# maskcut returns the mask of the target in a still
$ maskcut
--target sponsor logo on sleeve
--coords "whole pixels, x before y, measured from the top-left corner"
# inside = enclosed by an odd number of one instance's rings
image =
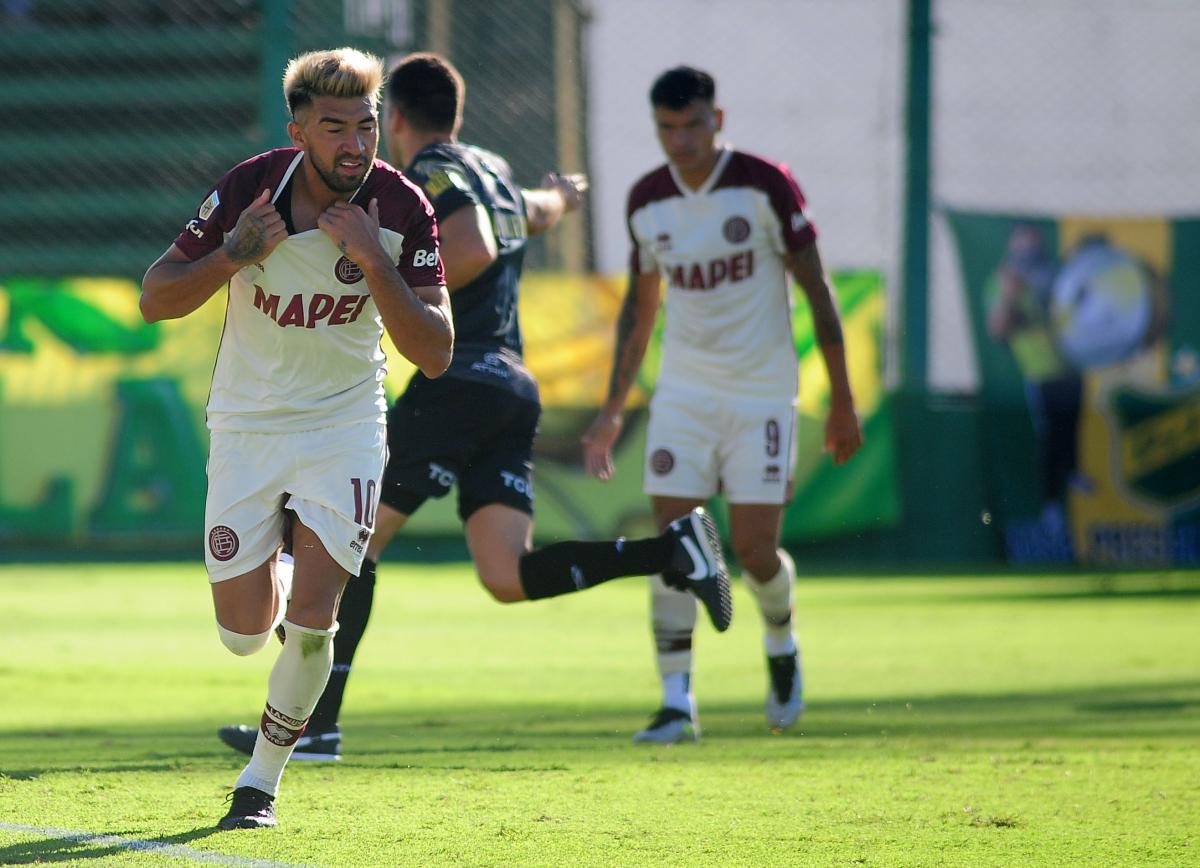
[[[413,267],[434,267],[437,265],[438,255],[436,251],[417,250],[414,254],[412,263]]]
[[[424,185],[427,195],[431,198],[436,198],[453,186],[461,190],[466,191],[470,189],[466,180],[460,173],[450,170],[439,169],[431,173]]]
[[[796,211],[791,216],[791,227],[793,232],[798,232],[808,226],[810,221],[807,215],[802,211]]]
[[[206,200],[202,204],[199,209],[198,216],[201,221],[207,220],[220,203],[218,192],[215,189]]]
[[[201,222],[198,218],[194,218],[186,224],[186,229],[198,238],[203,239],[205,233],[200,227]]]

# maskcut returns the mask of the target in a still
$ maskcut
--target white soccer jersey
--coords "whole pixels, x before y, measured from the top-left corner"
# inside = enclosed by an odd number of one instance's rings
[[[230,280],[226,320],[216,363],[207,411],[209,429],[216,431],[283,433],[370,420],[384,422],[387,404],[382,386],[387,360],[380,346],[384,326],[359,267],[341,254],[325,231],[314,229],[289,235],[263,262],[245,267]],[[350,200],[365,207],[372,197],[379,200],[380,240],[410,287],[444,284],[432,208],[419,189],[386,163],[376,160],[363,186]],[[291,209],[279,203],[281,194],[290,203],[289,182],[304,158],[303,152],[290,148],[271,151],[242,163],[224,176],[174,243],[194,260],[218,248],[241,214],[264,188],[269,188],[286,221]]]
[[[795,397],[798,388],[797,359],[791,327],[792,294],[783,256],[813,243],[817,232],[805,213],[805,199],[786,167],[725,147],[704,186],[693,192],[668,163],[643,177],[630,191],[627,215],[632,244],[631,270],[643,274],[659,271],[667,285],[662,360],[658,382],[691,384],[748,397]]]

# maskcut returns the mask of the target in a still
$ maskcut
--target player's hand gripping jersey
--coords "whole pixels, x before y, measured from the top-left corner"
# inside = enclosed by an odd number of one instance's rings
[[[659,385],[691,384],[748,397],[794,398],[798,389],[797,359],[791,327],[792,300],[783,255],[811,245],[817,234],[805,211],[805,199],[786,167],[726,147],[702,188],[692,191],[669,163],[649,173],[633,186],[628,201],[628,226],[632,242],[631,270],[637,275],[659,271],[667,285],[665,327]]]
[[[272,189],[272,201],[288,227],[289,236],[262,262],[245,266],[230,281],[226,320],[208,403],[208,425],[213,431],[290,432],[360,421],[384,421],[387,407],[382,385],[387,361],[380,346],[383,323],[359,266],[343,256],[329,236],[319,228],[296,233],[291,218],[291,180],[305,155],[294,147],[266,152],[234,167],[216,185],[174,244],[194,261],[220,247],[242,213],[265,187]],[[363,185],[349,200],[365,209],[372,198],[379,200],[380,241],[410,287],[444,284],[432,208],[419,189],[389,165],[377,159]]]
[[[523,347],[518,317],[518,287],[527,240],[524,198],[507,162],[501,156],[468,144],[442,142],[423,147],[404,173],[423,188],[433,205],[439,222],[462,208],[482,206],[487,213],[497,246],[497,259],[467,285],[454,289],[450,297],[455,327],[455,348],[453,360],[444,377],[472,380],[503,388],[527,399],[537,400],[537,386],[522,360]]]

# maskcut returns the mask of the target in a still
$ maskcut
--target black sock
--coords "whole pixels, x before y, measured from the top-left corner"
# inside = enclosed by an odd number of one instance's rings
[[[337,724],[343,699],[343,695],[357,648],[365,632],[372,608],[376,576],[376,563],[365,557],[359,575],[348,582],[341,598],[338,616],[339,628],[333,639],[333,667],[326,687],[311,716],[306,730],[308,734],[328,732]]]
[[[674,550],[674,541],[669,536],[648,539],[593,542],[572,541],[552,544],[528,553],[521,558],[519,563],[520,579],[527,598],[532,600],[552,597],[585,589],[619,577],[657,573],[669,567]]]

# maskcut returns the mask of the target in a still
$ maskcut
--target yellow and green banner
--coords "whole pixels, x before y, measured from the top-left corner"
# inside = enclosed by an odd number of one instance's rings
[[[126,279],[78,277],[0,279],[0,541],[6,551],[53,554],[66,551],[168,552],[199,548],[202,532],[207,442],[204,408],[224,317],[223,292],[187,318],[147,325],[138,313],[138,285]],[[657,335],[630,405],[626,430],[616,452],[617,479],[604,485],[582,473],[580,440],[604,394],[610,367],[614,324],[624,295],[625,278],[532,274],[523,281],[521,313],[529,366],[539,378],[545,410],[535,453],[538,538],[593,537],[646,532],[653,526],[647,499],[640,491],[646,404],[658,362]],[[797,304],[794,326],[801,361],[800,420],[796,494],[785,519],[785,539],[796,541],[895,524],[899,514],[889,400],[883,389],[881,354],[884,294],[878,273],[862,271],[837,275],[853,383],[867,433],[864,449],[849,465],[835,469],[820,449],[828,388],[805,304]],[[405,534],[457,536],[461,532],[452,502],[448,499],[423,506]],[[391,398],[400,393],[413,369],[385,342],[391,361],[386,387]]]
[[[981,376],[985,468],[989,505],[1009,560],[1020,563],[1078,563],[1099,566],[1175,566],[1200,563],[1200,291],[1200,219],[1060,217],[951,211],[948,216],[959,254]]]

